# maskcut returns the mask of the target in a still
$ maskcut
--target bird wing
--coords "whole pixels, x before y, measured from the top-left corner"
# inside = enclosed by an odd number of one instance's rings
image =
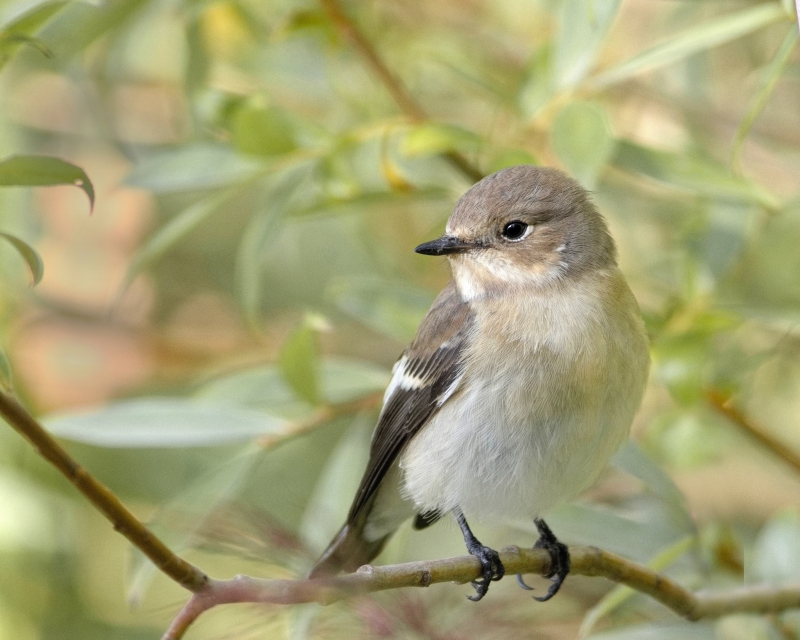
[[[416,337],[395,366],[392,379],[385,395],[383,408],[372,440],[369,462],[353,502],[346,522],[310,571],[309,579],[335,575],[341,570],[352,571],[378,556],[390,534],[374,540],[367,540],[363,533],[380,484],[410,440],[457,389],[463,370],[463,353],[466,342],[474,324],[474,319],[468,306],[461,299],[451,282],[437,298],[419,328]],[[422,518],[426,523],[433,522],[436,515],[430,514]]]
[[[395,366],[392,379],[385,395],[384,404],[372,441],[368,465],[350,510],[347,523],[355,523],[364,508],[370,504],[382,480],[410,440],[455,391],[463,371],[463,350],[474,323],[474,317],[468,306],[461,298],[451,281],[437,298],[419,328],[415,339],[403,354]]]

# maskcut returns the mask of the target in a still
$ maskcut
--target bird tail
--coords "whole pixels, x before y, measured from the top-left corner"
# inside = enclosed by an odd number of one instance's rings
[[[391,534],[374,541],[369,541],[364,538],[363,533],[364,526],[356,523],[346,523],[328,546],[308,575],[308,579],[328,577],[332,577],[341,572],[351,572],[368,563],[381,552]]]

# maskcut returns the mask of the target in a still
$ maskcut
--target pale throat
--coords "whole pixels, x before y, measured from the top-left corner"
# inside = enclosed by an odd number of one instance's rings
[[[497,297],[511,294],[521,289],[530,291],[550,286],[567,275],[568,265],[560,260],[543,262],[530,265],[524,265],[509,259],[496,252],[489,254],[481,252],[466,256],[454,256],[449,259],[455,285],[462,299],[466,302],[487,297]]]

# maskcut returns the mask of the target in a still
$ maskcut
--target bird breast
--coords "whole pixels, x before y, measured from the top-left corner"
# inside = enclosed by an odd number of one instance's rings
[[[399,463],[403,473],[403,494],[423,511],[461,509],[468,518],[536,516],[579,493],[594,481],[624,440],[641,401],[649,365],[648,346],[637,303],[617,268],[572,281],[543,295],[541,291],[470,302],[476,317],[475,330],[465,351],[463,373],[452,396],[410,442]]]

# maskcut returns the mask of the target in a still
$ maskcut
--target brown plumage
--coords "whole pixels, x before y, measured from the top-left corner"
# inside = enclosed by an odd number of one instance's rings
[[[460,356],[465,338],[471,327],[470,310],[457,293],[451,282],[440,294],[418,330],[417,336],[401,357],[406,375],[420,381],[420,387],[413,389],[398,388],[388,394],[372,440],[369,462],[345,523],[309,574],[310,578],[333,575],[341,571],[353,571],[379,554],[388,539],[389,534],[372,541],[364,540],[363,531],[379,485],[405,446],[438,408],[441,399],[460,372]]]

